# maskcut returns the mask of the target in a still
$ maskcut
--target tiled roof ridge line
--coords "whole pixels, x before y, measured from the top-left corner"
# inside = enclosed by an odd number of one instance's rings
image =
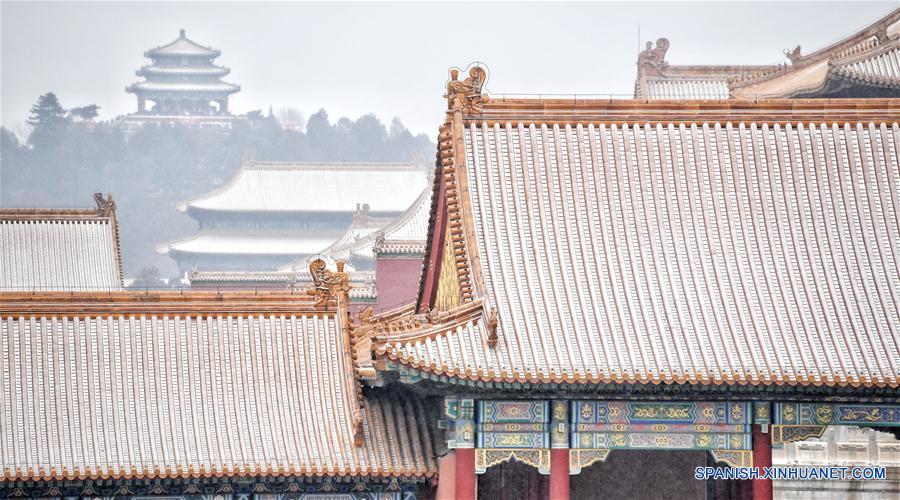
[[[879,19],[846,37],[801,57],[801,62],[805,64],[811,60],[818,61],[832,57],[837,53],[853,46],[864,42],[870,37],[875,36],[878,41],[878,45],[882,45],[889,40],[886,30],[892,24],[900,20],[900,7],[895,8]]]
[[[419,164],[413,161],[407,162],[366,162],[362,161],[352,162],[330,161],[265,161],[253,159],[248,161],[246,159],[242,164],[242,168],[261,170],[321,170],[325,169],[330,170],[339,169],[343,167],[348,170],[361,167],[369,167],[370,170],[390,171],[401,170],[415,170],[419,168]]]
[[[356,404],[353,410],[352,419],[355,447],[362,447],[364,443],[363,418],[365,411],[365,399],[363,393],[358,344],[362,339],[358,338],[355,330],[352,326],[349,307],[350,303],[350,292],[349,273],[342,273],[343,283],[339,290],[337,298],[339,324],[342,337],[345,341],[348,349],[345,359],[349,361],[352,381],[348,389],[352,391],[351,398]]]
[[[361,382],[361,375],[357,350],[357,340],[352,327],[349,308],[350,304],[350,275],[345,270],[346,261],[336,260],[336,271],[329,271],[324,260],[318,258],[309,263],[309,271],[313,279],[313,286],[307,289],[306,294],[316,297],[316,305],[326,305],[333,302],[337,310],[336,316],[340,330],[340,338],[345,351],[343,360],[350,383],[345,385],[350,400],[356,402],[351,411],[351,424],[353,428],[354,444],[358,448],[364,445],[363,416],[365,409],[365,402]]]
[[[448,218],[447,223],[452,242],[461,303],[472,302],[476,296],[487,296],[481,271],[471,212],[472,202],[470,197],[464,138],[466,131],[464,117],[471,113],[480,113],[488,98],[482,93],[482,86],[488,77],[486,71],[478,66],[473,66],[469,72],[471,76],[464,82],[473,86],[464,96],[454,90],[454,84],[461,83],[456,81],[453,68],[447,91],[449,109],[448,116],[450,118],[449,141],[441,141],[442,146],[449,145],[449,151],[443,151],[450,160],[445,177],[447,184],[446,199]]]
[[[95,292],[51,291],[29,292],[0,292],[0,318],[49,318],[136,317],[171,316],[196,317],[245,317],[277,314],[307,316],[315,316],[333,313],[334,307],[328,304],[315,305],[307,292],[267,291],[165,291],[136,292],[123,290]]]
[[[117,222],[116,209],[116,204],[113,200],[112,194],[108,192],[106,200],[103,200],[102,193],[98,192],[93,195],[97,205],[97,211],[98,215],[108,217],[112,227],[114,248],[116,263],[116,270],[120,287],[124,287],[124,276],[122,262],[122,258],[119,227]]]
[[[896,98],[809,98],[793,99],[777,97],[773,98],[744,98],[719,100],[701,99],[618,99],[600,96],[574,94],[547,96],[540,94],[518,94],[514,97],[502,96],[494,97],[483,105],[476,113],[465,113],[465,120],[471,120],[500,112],[543,111],[564,110],[570,112],[577,111],[610,112],[642,114],[666,112],[674,116],[682,115],[686,113],[712,112],[751,111],[757,112],[763,110],[795,113],[817,111],[861,111],[889,109],[898,109]]]
[[[65,220],[71,222],[102,222],[105,217],[100,215],[96,209],[86,208],[4,208],[0,208],[0,219],[6,220],[23,221]]]

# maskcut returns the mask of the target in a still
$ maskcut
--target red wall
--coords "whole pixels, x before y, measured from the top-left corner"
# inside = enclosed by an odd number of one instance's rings
[[[420,276],[423,262],[422,257],[416,258],[376,258],[376,285],[378,293],[377,303],[374,308],[375,312],[389,310],[414,301],[417,296]]]

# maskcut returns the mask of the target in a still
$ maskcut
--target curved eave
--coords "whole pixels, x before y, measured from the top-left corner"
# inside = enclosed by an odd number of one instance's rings
[[[146,93],[150,94],[155,93],[201,94],[224,94],[228,95],[241,91],[241,85],[224,83],[221,87],[200,88],[200,86],[183,85],[173,84],[151,84],[158,86],[157,88],[148,87],[146,82],[139,82],[126,87],[126,93]]]
[[[13,473],[4,472],[0,477],[0,481],[39,481],[62,480],[87,480],[176,479],[219,478],[256,478],[325,477],[346,477],[359,478],[363,477],[382,478],[432,478],[438,470],[425,468],[409,468],[397,471],[393,470],[386,470],[381,467],[356,470],[324,469],[309,467],[275,467],[269,468],[257,465],[254,470],[238,469],[205,471],[201,468],[158,468],[152,471],[134,472],[77,470],[73,471],[44,471],[18,470]]]
[[[206,256],[227,257],[229,256],[251,258],[261,257],[292,258],[298,258],[316,254],[313,252],[305,252],[301,251],[280,253],[280,252],[251,253],[243,252],[218,252],[214,253],[196,250],[184,250],[176,248],[172,246],[168,246],[164,251],[156,250],[160,253],[166,254],[174,257],[179,255],[190,256]]]
[[[233,216],[253,214],[254,217],[259,216],[264,216],[279,217],[283,216],[296,217],[300,215],[319,215],[346,214],[349,218],[352,214],[352,209],[346,208],[342,208],[328,209],[322,208],[315,210],[304,209],[290,210],[267,210],[255,208],[239,209],[233,209],[213,208],[198,206],[195,203],[203,202],[206,198],[200,199],[185,203],[176,207],[177,210],[190,216],[195,219],[201,219],[208,216]],[[370,212],[370,216],[375,217],[396,217],[400,212],[394,212],[380,211],[378,212]]]
[[[661,373],[655,369],[642,374],[628,369],[615,373],[589,373],[575,369],[568,373],[548,373],[538,370],[498,370],[466,367],[462,368],[410,355],[402,350],[402,346],[414,346],[443,337],[465,335],[467,325],[486,335],[484,321],[483,299],[476,300],[439,314],[437,322],[397,333],[374,335],[372,350],[376,361],[389,361],[418,372],[448,379],[457,379],[460,383],[543,384],[626,384],[630,385],[665,384],[708,386],[838,387],[859,389],[872,388],[900,388],[900,379],[877,379],[863,375],[852,377],[847,376],[824,378],[810,376],[804,373],[762,373],[759,369],[738,373],[720,369],[722,376],[695,370],[691,372]],[[499,348],[484,346],[482,356],[489,357]],[[454,345],[464,345],[457,340]],[[447,353],[440,353],[447,360]]]
[[[186,50],[170,50],[165,47],[160,47],[153,49],[144,52],[144,57],[152,59],[170,57],[184,57],[201,58],[205,59],[221,57],[221,51],[214,49],[205,48],[199,45],[196,49]]]
[[[223,77],[231,73],[230,68],[220,67],[216,66],[212,67],[171,67],[145,66],[135,71],[135,75],[141,77],[164,75],[207,76]]]
[[[736,376],[715,378],[705,377],[698,373],[674,377],[651,374],[647,377],[625,374],[598,375],[581,373],[575,374],[550,374],[525,372],[495,372],[490,370],[466,371],[458,370],[454,367],[433,365],[404,355],[398,355],[389,343],[378,346],[375,350],[376,361],[390,361],[421,373],[456,380],[460,383],[472,382],[485,383],[547,385],[551,384],[566,385],[612,384],[617,385],[684,385],[720,387],[727,386],[790,387],[835,387],[860,389],[873,388],[884,388],[893,389],[900,388],[900,383],[896,380],[891,381],[859,380],[820,380],[801,378],[790,380],[778,379],[772,374],[763,378],[753,378]]]

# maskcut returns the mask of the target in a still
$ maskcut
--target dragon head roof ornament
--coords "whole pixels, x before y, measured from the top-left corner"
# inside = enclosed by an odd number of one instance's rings
[[[310,262],[309,271],[313,280],[313,286],[307,289],[307,293],[316,297],[315,306],[326,305],[331,299],[335,298],[340,291],[349,294],[349,273],[344,271],[344,261],[336,261],[337,272],[328,270],[326,263],[323,259],[318,258]]]
[[[113,201],[112,194],[107,194],[106,199],[101,192],[96,192],[94,195],[94,199],[97,206],[96,210],[99,216],[104,217],[109,217],[113,216],[116,208],[116,203]]]
[[[801,46],[797,45],[790,51],[786,49],[783,52],[785,56],[789,59],[792,65],[797,65],[800,61],[802,57],[801,54]]]
[[[453,110],[461,110],[467,114],[481,112],[483,103],[487,102],[488,98],[482,91],[484,85],[487,80],[487,71],[483,68],[479,66],[472,66],[469,70],[469,76],[463,80],[459,80],[459,68],[452,68],[450,71],[450,80],[448,81],[447,88],[448,109]]]
[[[665,60],[665,55],[670,45],[668,38],[660,38],[656,41],[656,45],[654,48],[651,41],[646,42],[646,48],[638,54],[638,66],[649,66],[660,69],[669,65]]]

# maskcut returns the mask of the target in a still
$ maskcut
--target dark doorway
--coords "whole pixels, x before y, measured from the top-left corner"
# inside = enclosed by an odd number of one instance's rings
[[[606,461],[596,463],[582,470],[581,474],[570,476],[570,498],[575,499],[612,499],[661,500],[707,500],[707,482],[694,479],[695,468],[707,466],[707,451],[613,450]]]
[[[478,476],[478,498],[492,500],[545,500],[548,496],[549,476],[540,474],[537,469],[513,460],[490,467],[485,473]],[[572,496],[573,500],[580,497]]]

